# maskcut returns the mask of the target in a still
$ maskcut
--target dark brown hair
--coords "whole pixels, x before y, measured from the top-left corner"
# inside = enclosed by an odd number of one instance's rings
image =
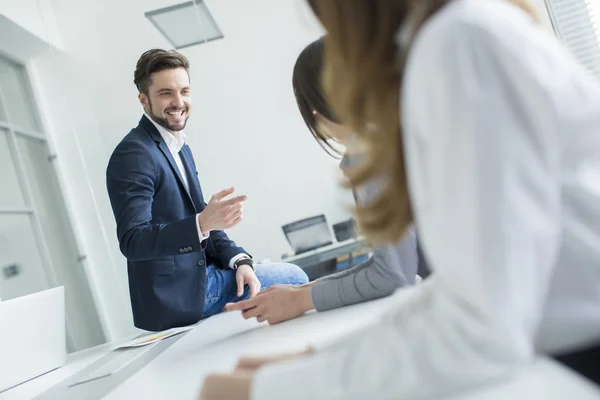
[[[148,90],[152,82],[151,75],[154,73],[169,69],[184,68],[189,73],[189,62],[185,56],[178,52],[173,50],[152,49],[143,53],[137,62],[136,69],[134,73],[134,82],[139,92],[148,95]]]
[[[317,114],[330,121],[336,123],[340,123],[339,119],[335,116],[328,103],[325,97],[321,82],[321,73],[323,61],[323,51],[324,53],[323,41],[320,39],[306,46],[300,54],[297,59],[293,70],[292,83],[295,96],[299,110],[307,126],[316,140],[325,151],[332,156],[339,158],[342,156],[340,150],[331,145],[328,141],[329,137],[321,132],[318,125]]]
[[[358,167],[345,172],[351,184],[355,188],[376,177],[386,176],[387,187],[383,188],[378,198],[357,208],[358,222],[364,233],[374,242],[390,242],[402,237],[413,220],[409,194],[401,133],[399,94],[401,87],[405,57],[411,45],[412,39],[427,20],[451,0],[307,0],[310,6],[327,31],[324,41],[323,76],[323,86],[332,107],[336,113],[355,134],[360,145],[366,150],[364,162]],[[395,39],[402,24],[411,23],[406,48],[398,48]],[[509,0],[530,13],[533,13],[526,0]]]

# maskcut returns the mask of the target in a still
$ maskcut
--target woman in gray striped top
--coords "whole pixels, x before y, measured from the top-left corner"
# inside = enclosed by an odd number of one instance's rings
[[[378,247],[371,258],[351,269],[322,278],[303,286],[274,286],[262,292],[255,298],[228,305],[225,310],[242,310],[245,318],[255,317],[260,321],[267,321],[272,324],[284,321],[299,316],[312,309],[324,311],[379,298],[390,295],[398,288],[415,284],[416,273],[423,278],[429,275],[430,271],[418,246],[416,235],[412,227],[403,240],[396,244]],[[336,145],[336,132],[345,129],[339,122],[328,106],[320,85],[323,45],[321,40],[317,40],[305,48],[297,59],[293,74],[293,85],[299,109],[310,131],[323,149],[333,156],[342,156]],[[357,203],[368,202],[375,198],[382,180],[378,180],[366,185],[353,194]],[[357,162],[356,158],[344,154],[340,166],[342,170],[351,166]]]

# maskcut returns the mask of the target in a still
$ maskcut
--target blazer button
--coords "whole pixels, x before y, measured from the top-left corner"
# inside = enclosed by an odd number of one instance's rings
[[[198,264],[198,265],[202,267],[203,266],[205,266],[205,259],[204,261],[203,259],[199,261]]]
[[[184,253],[185,250],[182,248],[179,249],[180,253]]]
[[[188,251],[192,251],[192,246],[188,246]]]

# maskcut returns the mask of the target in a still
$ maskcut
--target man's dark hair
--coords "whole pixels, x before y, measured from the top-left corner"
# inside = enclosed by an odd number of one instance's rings
[[[137,63],[134,75],[134,82],[139,92],[148,95],[148,89],[152,82],[151,77],[153,73],[169,69],[184,68],[189,73],[189,62],[185,56],[173,50],[152,49],[143,53]]]

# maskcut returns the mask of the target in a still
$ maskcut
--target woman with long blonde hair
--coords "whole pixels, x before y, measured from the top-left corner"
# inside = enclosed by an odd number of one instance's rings
[[[391,181],[377,201],[357,209],[360,226],[371,239],[384,242],[399,238],[413,221],[420,233],[422,244],[436,275],[398,300],[392,310],[377,323],[334,344],[314,346],[314,354],[266,366],[270,358],[253,361],[252,367],[229,375],[209,376],[200,397],[211,400],[222,394],[231,399],[389,399],[432,398],[508,375],[544,353],[588,378],[600,383],[600,135],[600,85],[537,23],[523,0],[310,0],[311,5],[326,29],[325,87],[337,115],[356,132],[369,159],[349,175],[354,187],[386,173]]]
[[[416,232],[411,228],[401,240],[390,245],[378,246],[373,249],[373,256],[351,268],[313,281],[302,286],[276,285],[247,300],[229,304],[225,307],[225,311],[240,310],[245,319],[256,318],[259,322],[266,321],[270,324],[280,323],[299,316],[313,309],[321,312],[372,300],[391,295],[399,288],[415,285],[417,272],[420,278],[426,278],[431,272],[419,246]],[[360,162],[360,155],[345,153],[337,137],[350,138],[351,134],[337,118],[326,101],[321,82],[322,61],[324,49],[322,38],[306,46],[298,57],[292,75],[292,84],[299,110],[309,131],[323,149],[331,156],[341,159],[340,167],[343,171]],[[385,177],[365,184],[353,192],[355,200],[360,203],[367,203],[376,196],[380,186],[385,183]]]

